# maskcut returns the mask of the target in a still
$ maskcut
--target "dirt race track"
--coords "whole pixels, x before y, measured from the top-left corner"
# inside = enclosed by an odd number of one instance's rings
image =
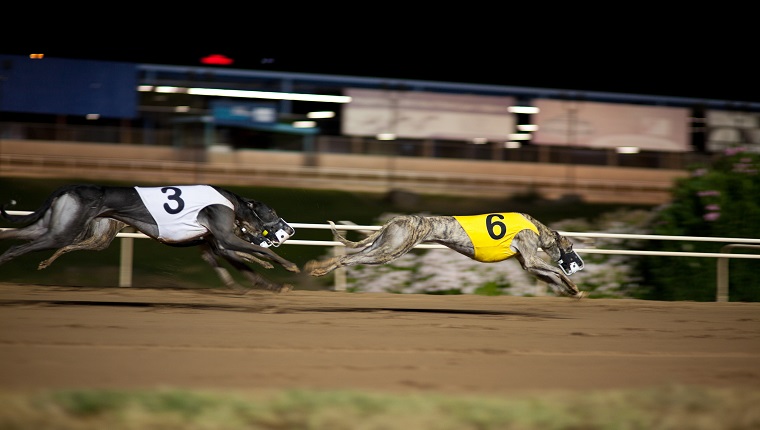
[[[683,384],[759,387],[760,381],[760,303],[655,302],[634,300],[460,296],[444,296],[298,291],[282,294],[251,292],[244,296],[218,290],[203,291],[129,288],[96,289],[0,284],[0,390],[31,390],[43,388],[182,388],[247,390],[293,388],[348,389],[379,391],[497,394],[547,390],[621,389]]]

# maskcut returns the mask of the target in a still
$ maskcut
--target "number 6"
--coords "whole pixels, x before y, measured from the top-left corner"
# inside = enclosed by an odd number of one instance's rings
[[[486,219],[486,228],[489,235],[492,239],[497,240],[503,238],[505,235],[507,230],[506,226],[503,222],[499,221],[493,221],[494,218],[497,218],[501,220],[504,219],[504,216],[497,214],[489,214]],[[499,230],[498,235],[494,230],[498,227]]]

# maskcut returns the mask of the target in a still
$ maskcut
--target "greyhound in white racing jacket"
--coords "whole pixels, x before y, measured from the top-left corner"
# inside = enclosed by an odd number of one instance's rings
[[[245,262],[255,262],[267,268],[273,267],[267,260],[276,262],[291,272],[299,272],[298,266],[276,254],[269,247],[278,246],[294,234],[294,229],[278,216],[275,210],[262,202],[245,198],[227,190],[209,185],[185,185],[154,187],[123,187],[77,184],[62,187],[53,192],[39,209],[29,215],[9,215],[4,204],[0,209],[0,216],[10,222],[29,224],[22,228],[0,231],[0,239],[21,239],[29,242],[9,247],[0,257],[0,265],[28,252],[57,249],[51,257],[41,262],[37,269],[44,269],[62,254],[77,250],[105,250],[123,227],[129,226],[162,243],[172,246],[200,246],[202,258],[214,268],[226,286],[243,290],[219,263],[218,257],[223,258],[244,275],[254,286],[274,291],[289,291],[293,286],[273,283],[254,272]]]
[[[387,263],[400,257],[422,242],[432,242],[444,245],[459,253],[479,262],[489,263],[502,261],[513,257],[517,258],[523,269],[545,282],[558,294],[580,299],[584,295],[568,276],[584,267],[583,261],[572,248],[573,244],[568,238],[549,228],[528,214],[509,212],[466,216],[429,216],[407,215],[397,216],[389,220],[377,231],[358,242],[350,241],[339,234],[334,224],[330,221],[335,238],[348,247],[362,250],[354,253],[334,257],[321,261],[312,260],[305,265],[304,270],[313,276],[323,276],[340,267],[362,264],[374,265]],[[560,270],[541,259],[538,254],[539,247],[558,263]]]

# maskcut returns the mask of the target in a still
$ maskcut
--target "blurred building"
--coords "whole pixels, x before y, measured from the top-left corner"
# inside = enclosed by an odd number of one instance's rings
[[[418,192],[503,196],[533,192],[551,199],[574,193],[588,200],[658,203],[666,200],[670,183],[690,166],[736,146],[760,152],[760,103],[519,87],[230,69],[223,67],[194,67],[0,55],[0,176],[87,174],[106,179],[135,178],[139,168],[155,181],[228,182],[267,186],[340,188],[382,192],[398,188]]]

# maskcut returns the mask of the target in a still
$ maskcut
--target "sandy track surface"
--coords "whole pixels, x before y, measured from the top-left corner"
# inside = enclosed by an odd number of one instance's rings
[[[460,296],[445,296],[299,291],[286,293],[250,292],[243,296],[221,290],[183,290],[124,288],[96,289],[0,284],[0,390],[31,390],[43,388],[133,388],[264,389],[303,388],[493,394],[523,392],[551,389],[572,390],[655,387],[673,384],[707,385],[760,387],[760,303],[655,302],[634,300]]]

